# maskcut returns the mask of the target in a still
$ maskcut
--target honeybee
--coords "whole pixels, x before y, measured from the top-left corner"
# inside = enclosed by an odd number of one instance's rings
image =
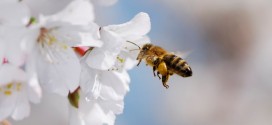
[[[142,48],[137,45],[139,47],[140,51],[137,57],[138,63],[137,65],[138,67],[142,60],[145,60],[147,64],[148,65],[152,67],[153,67],[153,73],[155,77],[158,76],[162,81],[163,86],[167,89],[169,86],[167,83],[168,80],[171,75],[176,74],[183,77],[188,77],[192,76],[192,70],[191,68],[185,60],[180,57],[179,57],[174,54],[169,52],[162,48],[162,47],[151,44],[144,44]],[[155,74],[156,70],[158,72]],[[161,78],[160,76],[161,74]]]

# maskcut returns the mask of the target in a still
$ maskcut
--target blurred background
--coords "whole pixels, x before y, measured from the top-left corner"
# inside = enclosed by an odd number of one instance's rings
[[[129,72],[131,77],[130,91],[125,98],[125,106],[124,113],[117,117],[116,125],[272,125],[272,29],[272,0],[154,0],[119,0],[115,5],[107,7],[95,5],[96,21],[100,25],[117,24],[127,22],[135,15],[140,12],[147,12],[151,18],[152,29],[149,35],[153,44],[159,45],[172,52],[178,51],[191,53],[185,58],[192,68],[193,72],[193,76],[189,78],[185,78],[175,75],[170,78],[169,82],[170,88],[167,90],[162,86],[161,81],[153,76],[152,67],[147,67],[143,64],[135,68]],[[29,119],[35,119],[41,123],[54,125],[67,124],[62,119],[67,119],[68,115],[67,107],[63,106],[67,103],[65,99],[55,96],[54,99],[64,103],[57,104],[52,102],[49,104],[33,105],[32,110],[31,117],[19,122],[20,124],[29,124]],[[42,102],[47,102],[52,95],[45,94]],[[47,119],[38,116],[45,115],[53,120],[48,121]],[[42,110],[43,114],[34,110]],[[42,108],[46,105],[48,108]]]

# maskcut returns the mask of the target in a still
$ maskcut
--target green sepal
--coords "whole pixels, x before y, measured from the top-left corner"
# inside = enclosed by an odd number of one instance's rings
[[[69,91],[68,98],[68,99],[70,103],[73,107],[78,108],[79,106],[80,93],[79,95],[80,88],[77,88],[74,92],[70,93]]]

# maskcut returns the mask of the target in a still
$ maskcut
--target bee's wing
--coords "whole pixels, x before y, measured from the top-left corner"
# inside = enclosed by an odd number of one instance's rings
[[[187,51],[180,51],[172,52],[172,54],[176,54],[175,55],[184,59],[186,59],[193,51],[194,50],[191,50]]]

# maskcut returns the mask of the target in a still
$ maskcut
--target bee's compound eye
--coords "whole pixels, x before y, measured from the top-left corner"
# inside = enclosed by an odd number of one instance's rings
[[[148,47],[144,47],[143,50],[146,50],[144,51],[148,50]]]
[[[151,46],[151,44],[147,44],[145,45],[144,45],[142,49],[145,51],[149,50]]]

